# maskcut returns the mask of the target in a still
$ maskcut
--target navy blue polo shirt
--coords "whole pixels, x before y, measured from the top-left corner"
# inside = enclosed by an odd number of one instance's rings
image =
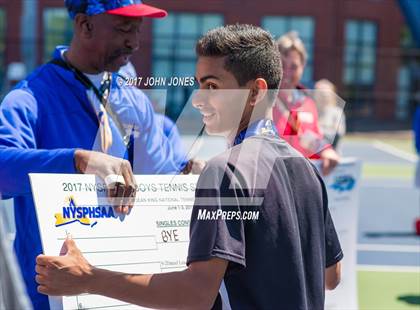
[[[310,162],[295,151],[284,141],[276,137],[257,135],[249,138],[209,161],[199,179],[196,192],[196,199],[192,214],[190,232],[190,243],[187,264],[217,257],[229,261],[222,285],[222,297],[224,305],[234,309],[250,309],[315,310],[324,308],[325,288],[325,269],[341,260],[343,255],[329,211],[326,189],[320,176]]]

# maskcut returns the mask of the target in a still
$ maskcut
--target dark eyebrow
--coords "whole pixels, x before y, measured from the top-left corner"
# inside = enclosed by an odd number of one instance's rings
[[[130,25],[131,26],[135,24],[137,24],[137,21],[132,20],[128,19],[122,19],[124,20],[119,20],[113,25],[117,27],[122,27]],[[143,19],[140,19],[138,23],[138,27],[139,26],[141,26],[143,21]]]
[[[203,77],[199,80],[201,82],[199,83],[204,83],[205,81],[209,79],[214,79],[219,80],[221,79],[213,75],[208,75]],[[198,81],[198,80],[195,76],[195,80]]]

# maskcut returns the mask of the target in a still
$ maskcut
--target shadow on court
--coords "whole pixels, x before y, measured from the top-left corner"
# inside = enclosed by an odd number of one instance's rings
[[[397,299],[400,301],[406,302],[407,304],[414,305],[420,305],[420,295],[401,295],[403,296],[399,296]]]

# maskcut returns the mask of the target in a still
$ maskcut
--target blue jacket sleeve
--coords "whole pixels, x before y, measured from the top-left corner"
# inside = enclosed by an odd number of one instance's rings
[[[175,159],[174,146],[170,142],[163,132],[162,127],[158,125],[155,118],[155,114],[148,98],[139,90],[136,94],[136,110],[138,121],[140,125],[138,137],[134,140],[134,159],[133,168],[135,173],[150,174],[164,174],[177,173],[181,170],[180,163]],[[183,147],[180,144],[178,147]]]
[[[181,170],[187,165],[188,161],[187,154],[184,147],[180,134],[176,125],[170,118],[165,116],[164,125],[164,129],[165,135],[168,139],[169,142],[172,147],[174,154],[174,159],[176,163],[180,166]]]
[[[31,193],[28,173],[75,173],[74,160],[74,155],[75,149],[62,149],[48,150],[37,149],[37,143],[36,138],[38,110],[36,101],[30,90],[22,89],[16,89],[9,93],[5,98],[0,106],[0,192],[3,196],[10,197]]]
[[[415,143],[416,149],[418,154],[420,155],[420,104],[416,109],[414,119],[414,125]]]

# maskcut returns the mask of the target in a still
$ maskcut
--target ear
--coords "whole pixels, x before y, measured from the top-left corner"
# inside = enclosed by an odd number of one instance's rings
[[[85,14],[80,13],[76,15],[74,20],[75,30],[76,31],[83,37],[88,38],[92,38],[93,24],[90,17],[89,16]]]
[[[250,104],[251,106],[255,106],[264,99],[268,91],[268,86],[266,80],[262,78],[257,78],[257,79],[251,82],[250,89]]]

